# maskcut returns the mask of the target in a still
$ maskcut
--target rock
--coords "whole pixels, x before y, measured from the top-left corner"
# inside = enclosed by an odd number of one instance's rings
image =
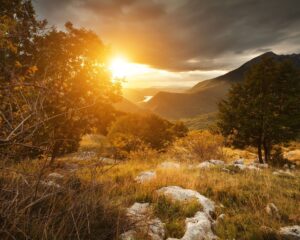
[[[241,164],[236,163],[232,165],[240,170],[244,170],[248,167],[246,165],[242,164]]]
[[[244,163],[244,159],[240,158],[242,159],[238,159],[233,162],[234,166],[236,164],[243,165]]]
[[[274,203],[268,203],[265,209],[265,211],[266,211],[268,215],[279,218],[280,216],[279,217],[279,213],[278,209]]]
[[[209,162],[215,165],[223,165],[226,163],[224,161],[220,160],[209,160]]]
[[[133,230],[130,230],[120,235],[119,238],[121,240],[135,240],[137,237],[137,232]]]
[[[139,183],[143,183],[147,181],[149,181],[155,178],[156,176],[156,172],[154,171],[144,171],[146,172],[141,172],[135,179],[135,181]]]
[[[205,213],[209,214],[213,213],[215,209],[215,205],[213,201],[207,198],[196,191],[188,189],[184,189],[180,187],[176,186],[167,186],[169,187],[164,187],[156,191],[160,194],[171,197],[173,200],[182,201],[187,201],[195,199],[197,199],[202,206]]]
[[[61,179],[65,177],[61,174],[54,172],[52,174],[51,172],[48,176],[48,178]]]
[[[286,163],[287,164],[284,164],[283,168],[288,169],[289,167],[290,166]]]
[[[249,165],[245,167],[247,168],[245,169],[257,171],[261,171],[261,169],[257,167],[252,165]]]
[[[148,235],[149,238],[153,240],[163,240],[165,235],[164,225],[159,218],[153,218],[152,215],[152,210],[149,204],[150,203],[139,203],[135,202],[131,207],[127,209],[127,216],[133,228],[133,229],[124,233],[120,235],[121,239],[127,240],[132,239],[137,239],[136,236],[137,232],[139,232],[145,235]]]
[[[273,175],[275,175],[282,177],[286,177],[293,178],[296,176],[288,170],[277,170],[279,171],[275,171],[274,170]]]
[[[171,162],[164,162],[160,164],[159,167],[167,169],[178,169],[180,168],[180,164],[179,163]]]
[[[290,167],[290,169],[295,169],[296,167],[296,165],[295,164],[291,164]]]
[[[293,226],[289,226],[280,228],[279,233],[280,237],[284,240],[300,240],[300,227],[299,225],[295,225]]]
[[[232,173],[231,172],[230,170],[226,168],[222,168],[221,171],[228,173]]]
[[[218,239],[218,238],[212,231],[212,225],[210,220],[207,214],[203,212],[197,212],[195,216],[191,218],[187,218],[185,222],[186,224],[186,231],[184,235],[181,239],[182,240],[209,240]],[[175,238],[169,238],[166,240],[175,240]]]
[[[207,169],[213,166],[214,166],[214,164],[209,162],[210,161],[205,161],[203,162],[202,162],[196,166],[196,168],[203,169]]]

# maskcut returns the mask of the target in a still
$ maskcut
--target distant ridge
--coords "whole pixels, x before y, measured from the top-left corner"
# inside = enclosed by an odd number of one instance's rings
[[[170,119],[191,118],[198,115],[211,113],[217,111],[217,103],[226,96],[229,89],[233,83],[242,81],[250,68],[264,57],[270,57],[278,61],[290,60],[297,66],[300,68],[300,54],[282,55],[278,55],[272,52],[267,52],[258,56],[245,63],[238,68],[218,77],[200,82],[185,93],[181,93],[159,92],[149,101],[145,105],[145,107],[157,114]]]

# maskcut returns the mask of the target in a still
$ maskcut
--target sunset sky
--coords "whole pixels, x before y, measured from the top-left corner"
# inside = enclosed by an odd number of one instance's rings
[[[200,81],[220,75],[238,66],[255,56],[267,51],[273,51],[280,54],[300,53],[300,0],[294,0],[190,0],[35,0],[34,4],[39,17],[48,19],[49,23],[62,28],[66,21],[72,21],[76,27],[83,27],[94,30],[106,44],[112,47],[115,57],[125,62],[130,70],[126,75],[129,87],[174,86],[191,86]]]

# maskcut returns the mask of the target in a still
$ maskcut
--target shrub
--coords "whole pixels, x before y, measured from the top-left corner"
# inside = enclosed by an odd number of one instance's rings
[[[212,159],[218,159],[223,158],[223,137],[219,135],[210,133],[209,131],[192,131],[185,137],[177,140],[172,146],[169,150],[170,155],[178,158],[190,161],[202,161]]]
[[[141,115],[133,114],[129,114],[119,118],[111,127],[109,131],[108,137],[113,145],[116,149],[120,149],[126,153],[142,148],[146,146],[161,151],[165,150],[175,139],[185,136],[187,132],[187,128],[180,122],[176,123],[172,123],[153,114],[145,114]]]

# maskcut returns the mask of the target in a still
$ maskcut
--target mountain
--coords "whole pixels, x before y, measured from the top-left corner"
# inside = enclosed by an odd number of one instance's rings
[[[123,97],[120,101],[114,104],[115,109],[122,112],[131,113],[142,113],[144,110],[135,104]]]
[[[297,66],[300,68],[300,54],[282,55],[278,55],[272,52],[268,52],[250,60],[238,68],[223,75],[218,77],[200,82],[186,92],[184,93],[158,92],[152,99],[145,103],[145,107],[157,114],[170,119],[192,118],[204,114],[208,114],[217,111],[217,103],[226,96],[227,93],[232,84],[242,81],[245,75],[250,69],[255,64],[265,57],[270,57],[277,61],[281,61],[290,60]]]

